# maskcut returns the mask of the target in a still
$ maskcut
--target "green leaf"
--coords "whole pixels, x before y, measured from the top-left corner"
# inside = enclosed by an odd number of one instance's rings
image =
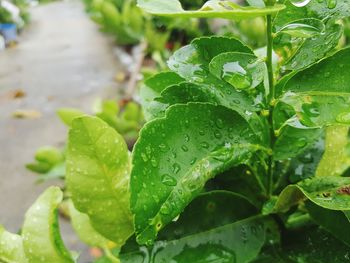
[[[143,9],[147,12],[156,15],[174,17],[185,17],[189,18],[198,17],[215,18],[238,19],[250,18],[255,17],[264,16],[270,14],[274,14],[284,9],[284,5],[276,5],[272,7],[259,8],[251,7],[242,7],[230,1],[225,1],[213,0],[206,2],[202,8],[198,10],[193,11],[193,10],[188,11],[183,9],[179,0],[169,0],[165,1],[161,0],[138,0],[138,6]]]
[[[329,234],[325,231],[318,227],[311,227],[313,228],[303,229],[287,233],[284,237],[285,241],[281,248],[277,247],[268,247],[260,254],[258,260],[251,261],[255,263],[297,263],[322,263],[326,262],[339,263],[349,262],[350,258],[349,247]]]
[[[26,263],[28,262],[25,255],[23,245],[23,241],[21,236],[7,232],[0,224],[0,262],[9,263]]]
[[[313,18],[305,18],[303,19],[299,19],[291,22],[281,27],[277,27],[277,31],[276,34],[282,34],[280,33],[291,35],[289,36],[300,38],[309,38],[314,37],[325,32],[325,25],[321,20]]]
[[[350,4],[349,0],[335,1],[327,1],[311,0],[308,4],[303,7],[298,7],[293,5],[290,0],[286,0],[282,2],[286,5],[286,8],[278,13],[274,21],[274,26],[282,26],[299,19],[308,18],[316,18],[322,20],[330,19],[330,18],[335,20],[347,17],[350,17]],[[332,8],[329,8],[329,3],[333,4],[333,3],[337,4]]]
[[[327,128],[326,136],[326,146],[325,152],[319,165],[317,169],[316,176],[338,176],[342,175],[344,171],[348,169],[350,165],[350,158],[348,150],[349,140],[348,133],[349,131],[349,127],[343,126],[334,126]]]
[[[244,197],[236,193],[225,191],[213,191],[201,194],[193,200],[180,216],[178,220],[168,225],[159,233],[158,240],[170,240],[182,238],[182,237],[205,231],[241,220],[257,214],[257,208]],[[235,204],[230,207],[226,204]],[[202,219],[199,222],[198,218]]]
[[[101,234],[107,238],[113,241],[119,246],[123,245],[126,239],[133,233],[132,218],[129,206],[129,178],[130,162],[127,146],[122,137],[116,131],[101,120],[95,117],[86,116],[74,120],[69,135],[67,159],[67,168],[66,181],[69,192],[70,191],[74,205],[79,211],[88,215],[94,228]]]
[[[229,52],[227,53],[223,53],[219,55],[212,59],[209,66],[210,68],[210,72],[215,76],[220,79],[221,78],[232,85],[234,87],[239,90],[245,89],[249,88],[252,89],[256,87],[263,82],[266,71],[266,67],[264,62],[258,60],[256,56],[252,54],[235,52]]]
[[[179,76],[175,73],[171,72],[162,72],[146,80],[142,86],[140,90],[141,102],[143,110],[146,120],[150,120],[157,117],[162,116],[162,115],[166,108],[166,106],[154,100],[155,98],[160,97],[161,92],[168,87],[179,83],[185,80]]]
[[[350,93],[350,87],[348,84],[350,80],[350,75],[340,72],[345,72],[350,65],[350,48],[339,51],[334,55],[307,69],[296,74],[290,78],[283,88],[284,93],[278,100],[294,107],[296,122],[289,122],[288,125],[297,127],[301,124],[308,127],[322,127],[327,125],[340,124],[350,125],[350,113],[349,109]]]
[[[59,108],[61,109],[57,110],[57,114],[63,123],[67,125],[69,127],[71,127],[72,121],[76,118],[85,115],[85,113],[77,109],[73,108]]]
[[[35,154],[35,158],[38,162],[42,162],[46,163],[50,165],[55,165],[63,161],[64,159],[64,155],[63,157],[62,151],[54,147],[50,146],[46,146],[38,149]]]
[[[295,185],[290,185],[285,188],[281,193],[274,207],[274,212],[283,212],[287,211],[290,207],[297,204],[301,201],[307,199],[311,201],[317,205],[326,209],[335,210],[350,210],[350,178],[344,177],[313,177],[315,178],[305,180]]]
[[[269,137],[264,121],[254,112],[260,111],[263,103],[264,97],[257,89],[253,89],[253,94],[248,93],[247,91],[237,90],[230,84],[217,76],[220,75],[212,64],[210,73],[210,63],[216,59],[215,57],[223,53],[232,52],[246,53],[245,58],[251,54],[251,58],[255,58],[252,51],[235,38],[219,37],[203,37],[194,40],[188,45],[175,52],[168,62],[169,68],[192,84],[178,84],[169,87],[162,92],[172,93],[172,98],[177,92],[177,86],[189,95],[181,94],[179,99],[187,102],[196,101],[207,98],[204,102],[216,103],[235,110],[239,112],[246,120],[254,124],[254,129],[267,142]],[[210,96],[199,96],[197,95],[206,93]],[[197,90],[192,94],[193,87]],[[166,103],[167,101],[159,100]]]
[[[320,34],[312,38],[306,39],[284,66],[284,69],[289,70],[299,70],[308,66],[318,61],[328,55],[338,44],[339,40],[342,36],[343,30],[342,26],[338,24],[331,24],[333,25],[328,25],[324,34]]]
[[[253,217],[230,224],[192,235],[173,241],[158,241],[152,249],[142,248],[137,252],[121,255],[121,260],[123,263],[132,262],[132,263],[145,262],[150,259],[154,262],[184,262],[199,263],[222,262],[228,263],[235,262],[240,263],[249,262],[257,256],[265,242],[267,238],[268,232],[275,231],[276,226],[273,220],[267,217]]]
[[[142,131],[140,138],[135,146],[133,154],[133,168],[131,178],[131,207],[135,217],[135,227],[139,243],[151,243],[156,236],[157,232],[179,214],[203,188],[206,182],[217,174],[239,164],[247,162],[253,152],[264,148],[259,145],[259,140],[248,124],[239,114],[224,107],[198,103],[191,103],[187,105],[176,105],[169,108],[165,118],[155,120],[146,125]]]
[[[342,241],[350,247],[350,222],[342,211],[334,211],[320,207],[316,205],[311,202],[307,202],[306,207],[312,219],[323,228],[329,232],[337,238],[337,239]]]
[[[45,262],[62,263],[75,262],[70,252],[65,247],[61,238],[59,231],[58,217],[57,212],[58,206],[61,202],[63,197],[62,191],[57,187],[50,187],[41,195],[29,209],[26,214],[22,230],[23,242],[24,249],[29,263]]]
[[[100,235],[92,226],[89,217],[85,214],[78,211],[74,206],[73,202],[69,199],[68,204],[69,212],[72,226],[75,231],[79,237],[81,241],[82,241],[90,246],[103,248],[107,247],[109,240]]]

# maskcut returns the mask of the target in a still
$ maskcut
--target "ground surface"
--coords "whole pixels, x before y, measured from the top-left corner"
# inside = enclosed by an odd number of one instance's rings
[[[32,9],[32,23],[23,33],[17,47],[0,52],[0,217],[0,221],[8,230],[16,232],[22,224],[24,214],[36,198],[49,184],[35,185],[35,176],[24,169],[25,163],[32,161],[34,150],[44,145],[62,145],[66,136],[66,129],[58,120],[55,115],[55,110],[60,107],[75,107],[89,111],[94,99],[115,91],[115,85],[113,78],[119,67],[113,54],[112,45],[87,16],[81,3],[77,0],[50,3]],[[36,110],[41,112],[42,117],[35,119],[14,119],[11,114],[17,109],[24,110]],[[71,234],[68,226],[63,221],[62,229],[68,248],[81,249],[75,236]],[[10,99],[12,92],[21,88],[27,95],[21,99]],[[79,262],[87,262],[85,258]]]

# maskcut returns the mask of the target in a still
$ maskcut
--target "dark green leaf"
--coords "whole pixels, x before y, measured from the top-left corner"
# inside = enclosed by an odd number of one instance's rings
[[[139,252],[121,255],[121,261],[124,263],[130,262],[134,263],[143,262],[158,262],[201,263],[217,262],[228,263],[236,262],[237,263],[244,263],[249,262],[257,256],[265,242],[267,238],[267,232],[275,231],[276,225],[269,217],[253,217],[247,219],[213,229],[200,233],[188,236],[178,240],[170,241],[161,241],[156,243],[154,247],[149,249],[141,248]]]
[[[229,168],[248,161],[254,151],[261,149],[259,140],[248,124],[239,114],[224,107],[198,103],[192,103],[187,105],[177,105],[170,107],[165,118],[158,119],[146,125],[142,132],[139,140],[135,146],[133,154],[133,168],[131,178],[131,204],[132,210],[135,215],[135,226],[139,243],[151,243],[159,230],[180,214],[196,195],[200,193],[206,182],[217,174]]]
[[[250,203],[246,198],[238,194],[226,191],[213,191],[201,194],[193,200],[180,216],[178,220],[166,226],[159,234],[158,239],[161,240],[169,240],[178,239],[190,235],[202,232],[240,220],[247,218],[256,214],[258,209]]]
[[[307,202],[306,207],[312,219],[323,228],[329,232],[338,239],[342,241],[350,247],[350,222],[342,211],[334,211],[320,207],[316,205],[311,202]]]

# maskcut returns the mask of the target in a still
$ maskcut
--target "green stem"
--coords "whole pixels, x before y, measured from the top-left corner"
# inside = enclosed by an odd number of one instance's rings
[[[267,58],[266,62],[268,74],[269,90],[269,118],[268,118],[270,129],[270,145],[272,150],[274,148],[275,140],[275,136],[273,128],[273,116],[272,118],[273,113],[275,96],[275,92],[274,79],[272,55],[273,49],[273,44],[272,21],[272,15],[267,15],[266,19],[267,23]],[[274,164],[273,155],[270,155],[268,162],[268,172],[267,177],[268,175],[267,192],[269,198],[273,193],[273,172]],[[266,6],[273,6],[275,1],[273,0],[267,0]]]

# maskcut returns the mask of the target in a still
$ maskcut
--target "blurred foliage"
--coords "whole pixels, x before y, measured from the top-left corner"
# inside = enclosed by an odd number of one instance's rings
[[[0,8],[0,23],[13,23],[12,17],[10,13],[5,9],[1,7]]]
[[[139,131],[144,123],[144,119],[142,111],[140,107],[137,103],[131,101],[129,102],[122,102],[119,104],[113,100],[97,100],[93,108],[95,115],[105,121],[110,126],[120,133],[128,143],[129,145],[133,145],[137,138]],[[63,179],[65,176],[65,150],[50,146],[44,146],[37,150],[34,157],[34,162],[26,164],[27,169],[39,175],[38,180],[39,183],[49,180],[56,179]],[[57,111],[58,116],[66,126],[70,127],[73,120],[78,117],[86,115],[84,112],[73,108],[62,108]]]

